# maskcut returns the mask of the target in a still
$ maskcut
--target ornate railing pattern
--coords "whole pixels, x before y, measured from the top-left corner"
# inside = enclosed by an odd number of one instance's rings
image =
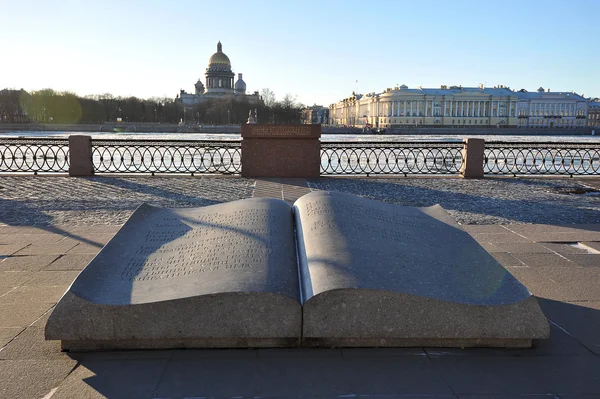
[[[340,142],[321,142],[321,174],[327,175],[338,174],[402,174],[406,175],[411,174],[457,174],[462,164],[462,149],[464,145],[460,142],[426,142],[362,142],[358,143]]]
[[[600,174],[600,145],[596,144],[555,143],[525,142],[521,143],[509,142],[486,142],[484,154],[484,174],[507,174],[518,175],[527,174],[550,175],[591,175]]]
[[[200,173],[241,174],[241,143],[237,141],[193,141],[175,140],[171,141],[151,140],[138,141],[126,140],[92,140],[92,160],[94,171],[100,173],[188,173],[192,174]]]
[[[0,141],[0,172],[32,172],[35,174],[43,172],[68,172],[69,168],[69,143],[68,139],[40,139],[18,138],[2,138]]]

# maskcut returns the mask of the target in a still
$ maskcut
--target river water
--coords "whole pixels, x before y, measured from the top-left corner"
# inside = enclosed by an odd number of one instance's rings
[[[378,135],[356,134],[323,134],[321,140],[325,141],[364,142],[390,142],[413,141],[460,141],[464,138],[482,138],[487,141],[530,142],[552,142],[575,143],[600,143],[600,134],[595,136],[585,136],[581,135],[567,136],[545,135],[481,135],[453,134],[443,132],[438,135]],[[79,134],[88,135],[95,139],[109,140],[114,139],[147,140],[241,140],[240,134],[222,133],[137,133],[133,132],[121,133],[99,132],[29,131],[28,131],[0,132],[0,138],[14,138],[18,137],[31,138],[66,138],[71,135]]]

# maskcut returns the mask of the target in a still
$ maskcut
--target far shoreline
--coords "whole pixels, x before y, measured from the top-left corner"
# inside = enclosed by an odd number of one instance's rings
[[[50,124],[28,123],[0,123],[0,133],[27,132],[45,132],[106,133],[174,133],[178,134],[193,133],[222,134],[240,134],[240,125],[189,125],[150,123],[126,123],[80,124]],[[595,133],[600,136],[600,131],[596,132],[590,127],[573,129],[557,128],[539,128],[535,129],[511,128],[486,128],[474,127],[472,128],[394,128],[386,129],[385,133],[377,133],[381,136],[390,135],[400,136],[405,135],[460,135],[471,136],[475,135],[522,136],[591,136]],[[322,134],[333,134],[374,135],[370,132],[365,132],[360,128],[326,126],[322,125]]]

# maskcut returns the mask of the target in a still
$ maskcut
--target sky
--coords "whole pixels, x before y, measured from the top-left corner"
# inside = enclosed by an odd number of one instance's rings
[[[110,93],[116,96],[157,97],[175,97],[181,88],[192,93],[197,79],[202,77],[219,40],[231,61],[233,73],[242,73],[249,92],[270,88],[279,100],[290,93],[302,104],[329,105],[357,93],[380,92],[397,85],[434,88],[444,85],[476,86],[481,83],[488,87],[504,85],[516,90],[524,88],[532,92],[541,86],[556,91],[574,91],[587,97],[600,97],[600,51],[598,47],[600,0],[506,0],[500,1],[478,0],[339,0],[244,0],[212,1],[96,0],[0,0],[0,87],[32,91],[47,88],[84,95]]]

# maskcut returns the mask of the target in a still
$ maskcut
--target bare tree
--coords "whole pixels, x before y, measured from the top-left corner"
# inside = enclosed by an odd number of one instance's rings
[[[268,88],[266,88],[261,90],[260,94],[264,103],[267,107],[271,107],[275,104],[276,100],[275,93],[271,90]]]

